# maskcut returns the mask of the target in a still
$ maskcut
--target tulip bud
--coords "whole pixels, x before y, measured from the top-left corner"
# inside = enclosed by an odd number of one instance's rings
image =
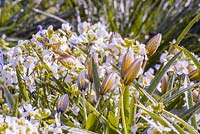
[[[140,58],[135,59],[134,61],[126,71],[124,76],[124,80],[123,78],[124,82],[125,85],[131,84],[129,83],[133,81],[133,80],[137,75],[142,65],[142,61],[144,61]]]
[[[197,90],[193,90],[192,93],[193,97],[193,101],[197,103],[200,102],[200,98],[199,93]]]
[[[116,77],[115,73],[110,73],[104,80],[102,83],[101,87],[100,88],[100,94],[103,95],[104,95],[112,89],[116,79]]]
[[[88,78],[90,82],[93,82],[92,69],[92,57],[89,61],[88,66]]]
[[[86,73],[85,72],[81,72],[78,77],[78,87],[82,92],[84,90],[85,91],[88,85],[88,82],[86,78]]]
[[[134,57],[133,50],[131,49],[129,49],[125,55],[124,55],[121,67],[121,77],[123,80],[126,71],[130,66],[133,62],[134,61]]]
[[[59,112],[64,113],[66,111],[69,104],[69,98],[67,94],[62,95],[58,100],[57,109],[58,114]]]
[[[152,56],[156,51],[159,46],[161,41],[162,36],[160,33],[156,35],[148,41],[146,46],[147,54],[148,56]]]
[[[161,82],[161,86],[162,94],[165,94],[166,92],[167,87],[168,83],[168,76],[165,74],[162,79]]]
[[[189,77],[191,80],[195,80],[199,79],[200,76],[198,70],[197,69],[189,73]]]

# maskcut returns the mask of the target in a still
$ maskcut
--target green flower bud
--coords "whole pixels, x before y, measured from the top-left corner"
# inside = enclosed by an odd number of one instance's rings
[[[148,41],[146,46],[147,54],[148,56],[152,56],[156,51],[160,45],[161,39],[162,39],[162,35],[160,33],[156,35]]]
[[[124,80],[123,78],[124,81],[124,84],[127,85],[131,83],[137,75],[142,65],[142,61],[144,61],[140,58],[135,59],[134,61],[126,71],[124,76]]]
[[[114,85],[116,78],[116,74],[114,73],[110,73],[104,80],[102,83],[101,87],[100,88],[100,94],[103,95],[104,95],[112,89]]]
[[[67,94],[62,95],[58,100],[57,107],[57,111],[59,114],[59,112],[63,113],[67,110],[69,103],[69,98]]]
[[[124,55],[121,67],[121,77],[123,80],[126,71],[130,66],[133,62],[134,61],[134,57],[133,50],[131,49],[129,49],[125,55]]]

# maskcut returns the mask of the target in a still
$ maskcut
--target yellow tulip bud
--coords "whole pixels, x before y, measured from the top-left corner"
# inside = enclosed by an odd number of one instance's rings
[[[126,71],[130,66],[133,62],[134,61],[134,57],[133,50],[131,49],[129,49],[125,55],[124,55],[121,67],[121,77],[123,80]]]
[[[90,82],[93,82],[92,67],[92,57],[89,61],[88,66],[88,78]]]
[[[142,61],[144,61],[140,58],[135,59],[134,61],[126,71],[124,76],[124,80],[123,78],[124,82],[125,85],[131,84],[129,83],[133,81],[133,80],[137,75],[142,65]]]
[[[166,92],[167,87],[168,83],[168,76],[165,74],[162,79],[161,82],[161,86],[162,94],[165,94]]]
[[[114,73],[110,73],[104,80],[102,83],[102,84],[100,88],[100,94],[103,95],[104,95],[112,89],[116,79],[116,74]]]
[[[199,73],[197,69],[189,73],[189,77],[191,80],[195,80],[199,79],[200,75],[199,77]]]
[[[162,36],[160,33],[156,35],[148,41],[146,47],[148,57],[149,56],[151,56],[155,53],[159,46],[162,38]]]

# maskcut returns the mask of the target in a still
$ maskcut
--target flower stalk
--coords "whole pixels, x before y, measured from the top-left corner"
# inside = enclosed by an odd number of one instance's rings
[[[124,94],[125,88],[123,84],[122,87],[122,88],[120,96],[120,101],[121,107],[120,105],[121,109],[121,114],[122,120],[123,132],[124,134],[128,134],[128,132],[127,128],[125,115],[124,106]]]

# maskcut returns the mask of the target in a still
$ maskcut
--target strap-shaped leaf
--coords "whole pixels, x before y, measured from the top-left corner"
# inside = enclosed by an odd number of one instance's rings
[[[190,22],[181,33],[178,37],[176,42],[176,46],[177,44],[178,46],[184,37],[195,23],[200,16],[200,13],[198,13]]]
[[[147,112],[150,117],[151,115],[151,118],[155,120],[155,121],[160,123],[161,124],[166,127],[170,127],[174,132],[179,133],[177,129],[167,120],[159,114],[157,114],[144,107],[143,105],[139,105],[137,106],[141,108],[146,112]]]
[[[147,89],[147,91],[150,95],[153,94],[156,88],[163,76],[167,71],[170,67],[180,55],[182,52],[180,52],[176,54],[173,58],[169,60],[165,66],[161,69],[159,69],[161,70],[157,72],[153,80],[152,80],[150,85]],[[147,96],[144,96],[141,101],[142,102],[146,103],[147,98],[145,97]]]
[[[190,125],[182,119],[175,115],[165,110],[163,110],[163,114],[164,113],[170,116],[176,120],[178,122],[183,125],[183,127],[189,130],[191,134],[198,134],[197,130],[195,129]]]
[[[12,112],[14,109],[15,102],[13,97],[8,89],[5,88],[4,91],[4,96],[8,105],[8,106]]]
[[[176,93],[169,97],[164,100],[163,103],[167,103],[172,100],[178,97],[183,93],[189,90],[191,90],[191,89],[200,85],[200,81],[199,83],[197,83],[193,85],[186,88],[180,90]]]
[[[189,109],[185,111],[183,111],[183,112],[179,114],[179,118],[180,117],[185,120],[187,121],[196,111],[200,109],[200,103],[197,103],[197,104],[193,106]]]
[[[99,96],[100,90],[99,92],[100,85],[100,81],[97,69],[97,65],[94,60],[94,58],[92,58],[92,74],[94,85],[95,90],[97,97],[98,100]]]

